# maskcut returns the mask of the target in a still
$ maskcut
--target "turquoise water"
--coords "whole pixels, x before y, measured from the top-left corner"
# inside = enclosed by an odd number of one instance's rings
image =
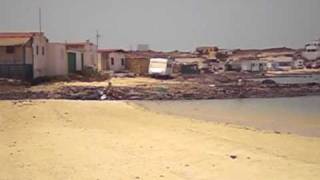
[[[149,110],[168,114],[203,120],[223,123],[227,123],[249,127],[273,132],[276,131],[283,133],[292,133],[307,136],[315,136],[320,137],[320,96],[310,96],[306,97],[283,98],[263,99],[246,99],[224,100],[207,100],[185,101],[147,101],[135,102],[138,104]]]

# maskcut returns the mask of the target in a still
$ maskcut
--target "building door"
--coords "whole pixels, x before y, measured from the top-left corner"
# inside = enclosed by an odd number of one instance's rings
[[[76,53],[73,53],[69,52],[68,55],[68,72],[71,73],[75,73],[76,71]]]

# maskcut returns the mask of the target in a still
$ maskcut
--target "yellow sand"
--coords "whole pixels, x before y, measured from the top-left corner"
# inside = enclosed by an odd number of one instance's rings
[[[13,103],[12,101],[0,101],[0,179],[18,180],[37,179],[42,180],[59,179],[100,179],[123,180],[130,179],[156,179],[225,180],[239,179],[248,180],[281,180],[285,179],[320,180],[320,139],[280,134],[271,134],[229,126],[148,112],[139,107],[122,102],[47,101],[38,101]],[[232,159],[229,155],[236,155],[237,159]]]

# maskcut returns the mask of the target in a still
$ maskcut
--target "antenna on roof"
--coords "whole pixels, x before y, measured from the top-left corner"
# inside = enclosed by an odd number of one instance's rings
[[[101,37],[101,33],[100,35],[97,29],[96,32],[96,44],[98,48],[99,46],[99,40]]]
[[[42,33],[42,21],[41,12],[41,8],[39,8],[39,15],[38,13],[39,17],[39,32]]]

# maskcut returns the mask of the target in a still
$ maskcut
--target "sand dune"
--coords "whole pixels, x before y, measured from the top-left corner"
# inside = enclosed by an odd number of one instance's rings
[[[259,180],[282,179],[299,179],[318,180],[320,176],[320,139],[283,134],[274,134],[266,133],[207,122],[154,113],[124,102],[66,101],[46,101],[21,102],[5,101],[0,101],[0,179],[42,179],[174,179],[209,179],[229,179]]]

